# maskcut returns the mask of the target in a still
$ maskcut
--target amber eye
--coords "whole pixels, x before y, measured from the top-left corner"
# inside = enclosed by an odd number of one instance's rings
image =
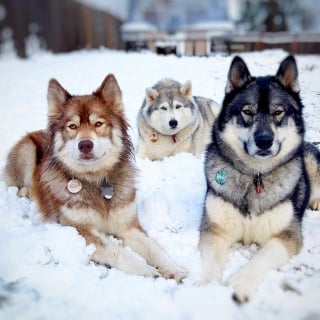
[[[72,123],[73,124],[68,125],[68,128],[72,129],[70,130],[75,130],[77,128],[76,124]]]
[[[249,109],[244,109],[242,110],[243,114],[245,114],[247,116],[253,117],[252,116],[255,114]]]
[[[95,124],[95,127],[101,127],[103,124],[103,122],[99,121],[98,120]]]
[[[278,116],[282,115],[284,111],[279,109],[280,110],[277,110],[273,112],[273,116]]]

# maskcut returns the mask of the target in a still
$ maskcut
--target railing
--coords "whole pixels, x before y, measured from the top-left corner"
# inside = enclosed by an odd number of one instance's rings
[[[167,40],[165,36],[160,38],[156,37],[147,37],[136,42],[131,39],[130,43],[126,42],[126,49],[139,51],[146,49],[161,54],[191,55],[192,56],[208,56],[216,52],[230,54],[235,52],[252,51],[259,51],[267,49],[281,48],[293,54],[320,54],[320,33],[302,33],[298,34],[286,33],[263,33],[259,34],[253,33],[249,33],[245,35],[222,36],[206,38],[206,37],[198,37],[193,36],[189,38],[187,36],[183,39],[175,39],[171,37]]]

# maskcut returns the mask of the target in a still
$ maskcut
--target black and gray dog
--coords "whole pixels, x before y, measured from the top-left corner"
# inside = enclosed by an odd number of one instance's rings
[[[299,94],[298,72],[296,62],[293,56],[288,56],[281,63],[275,76],[252,77],[244,61],[239,57],[234,58],[229,69],[226,93],[221,111],[213,127],[212,134],[212,142],[207,149],[205,165],[207,188],[203,220],[201,225],[199,246],[202,262],[202,274],[197,284],[205,284],[211,281],[220,281],[228,253],[233,244],[240,241],[246,244],[256,243],[261,247],[247,265],[229,280],[234,288],[233,298],[240,303],[248,301],[265,275],[270,269],[279,267],[300,251],[303,243],[301,225],[302,219],[309,202],[314,209],[318,209],[320,194],[318,150],[312,145],[304,142],[304,124],[302,112],[303,107]]]

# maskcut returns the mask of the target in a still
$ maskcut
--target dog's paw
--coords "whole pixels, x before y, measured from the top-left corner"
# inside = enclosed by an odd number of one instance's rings
[[[153,266],[150,265],[141,259],[136,259],[136,257],[135,256],[132,260],[131,258],[130,264],[127,263],[115,266],[117,268],[129,274],[136,275],[153,278],[158,278],[162,276],[162,275],[158,270],[158,269]]]
[[[32,198],[32,188],[30,187],[25,186],[21,188],[20,188],[18,192],[18,196],[21,197],[25,197]]]
[[[162,276],[160,272],[155,268],[149,265],[144,265],[144,266],[139,268],[139,269],[135,274],[141,275],[146,277],[157,278],[158,278]]]
[[[194,285],[198,286],[202,286],[206,285],[211,282],[220,283],[221,281],[221,270],[219,266],[217,265],[215,265],[211,267],[210,272],[208,272],[202,271],[202,273],[199,279],[194,282]]]
[[[177,270],[174,274],[174,279],[175,279],[177,283],[182,283],[182,282],[186,277],[187,279],[188,274],[186,270],[179,270],[177,273]]]
[[[234,292],[232,295],[232,299],[238,304],[242,304],[248,302],[249,300],[249,296],[247,294],[243,294]]]
[[[198,286],[198,287],[207,285],[210,281],[210,279],[206,277],[201,277],[200,279],[196,280],[193,284],[194,286]]]
[[[245,273],[240,273],[231,279],[229,282],[232,286],[234,290],[232,297],[234,301],[240,304],[248,302],[250,300],[254,293],[256,288],[256,284],[254,283],[253,279],[251,279],[250,275],[246,275]]]
[[[219,274],[215,273],[216,274],[209,274],[211,275],[204,274],[198,279],[193,283],[196,286],[204,286],[212,282],[216,283],[220,283],[220,278]]]
[[[320,210],[320,199],[315,199],[317,200],[314,200],[309,203],[309,207],[313,210]]]
[[[187,277],[188,273],[183,269],[180,268],[173,271],[171,270],[165,271],[163,273],[163,277],[166,279],[173,279],[178,283],[182,283],[183,279],[185,279]]]

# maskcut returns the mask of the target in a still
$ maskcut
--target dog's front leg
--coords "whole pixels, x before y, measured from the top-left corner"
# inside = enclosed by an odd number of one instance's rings
[[[182,268],[178,267],[160,246],[156,242],[146,235],[146,233],[142,229],[135,227],[137,228],[131,228],[125,232],[123,239],[124,243],[129,246],[138,253],[146,259],[148,263],[158,268],[161,274],[166,278],[174,278],[177,282],[181,282],[182,279],[186,277],[186,272]]]
[[[210,230],[202,231],[200,236],[199,249],[201,257],[201,275],[195,285],[204,285],[212,281],[220,282],[222,274],[223,267],[225,263],[230,246],[230,243],[224,238]]]
[[[246,266],[230,279],[234,289],[233,299],[240,303],[247,302],[251,297],[259,284],[263,279],[269,270],[279,267],[283,264],[288,261],[291,256],[299,251],[300,247],[300,240],[296,241],[294,238],[290,238],[291,232],[289,231],[284,231],[277,236],[270,239],[265,243]]]
[[[85,238],[87,245],[94,244],[96,249],[90,258],[97,263],[113,267],[129,274],[140,275],[150,277],[160,277],[161,275],[157,269],[147,264],[146,261],[136,254],[123,246],[118,240],[114,239],[99,231],[95,228],[87,224],[81,224],[73,222],[68,217],[61,215],[59,221],[62,225],[66,225],[75,227],[79,233],[81,235]]]
[[[206,199],[205,210],[201,226],[200,233],[199,249],[201,257],[202,270],[200,278],[196,283],[198,285],[204,285],[212,281],[217,281],[218,283],[221,279],[223,268],[225,264],[230,247],[239,240],[242,229],[238,218],[239,214],[232,205],[225,201],[221,198],[216,196],[209,192]]]
[[[121,244],[117,243],[115,239],[113,240],[103,234],[96,231],[90,235],[91,239],[95,236],[95,241],[92,242],[96,245],[96,249],[92,256],[93,260],[98,263],[108,265],[112,267],[116,268],[129,274],[146,276],[149,277],[160,277],[161,275],[155,268],[149,265],[140,257],[133,252],[130,252],[128,248],[123,247]]]

